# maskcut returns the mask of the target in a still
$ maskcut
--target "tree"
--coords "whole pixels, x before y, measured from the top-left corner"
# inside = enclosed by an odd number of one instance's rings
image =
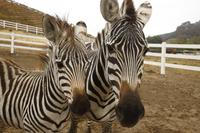
[[[151,36],[147,37],[148,44],[149,43],[162,43],[162,40],[160,36],[154,36],[152,37]]]

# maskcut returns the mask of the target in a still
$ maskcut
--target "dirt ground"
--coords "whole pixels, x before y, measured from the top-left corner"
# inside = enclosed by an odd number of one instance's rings
[[[113,125],[113,133],[200,133],[200,72],[188,71],[176,69],[167,69],[165,76],[160,75],[158,67],[149,66],[145,66],[145,72],[142,83],[141,87],[139,91],[141,98],[145,107],[145,116],[135,127],[131,128],[122,128],[119,124],[115,123]],[[0,123],[0,133],[22,133],[22,130],[17,130],[13,128],[6,127],[1,121]],[[101,131],[100,125],[96,123],[92,124],[92,129],[93,133],[100,133]],[[79,126],[78,133],[84,133],[86,123],[82,122]],[[61,133],[67,132],[67,126]],[[29,64],[28,59],[26,59],[26,64]]]

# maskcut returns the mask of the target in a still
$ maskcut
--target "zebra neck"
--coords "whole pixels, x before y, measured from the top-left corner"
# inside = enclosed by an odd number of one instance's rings
[[[50,63],[45,71],[44,75],[43,79],[44,78],[43,82],[44,88],[44,90],[48,97],[49,94],[51,94],[55,97],[51,97],[53,98],[61,103],[66,104],[67,100],[66,96],[65,96],[63,91],[60,85],[58,77],[58,71],[56,65],[55,67],[55,63]]]
[[[108,80],[107,63],[107,61],[106,63],[107,57],[105,51],[105,49],[101,48],[100,48],[95,56],[91,62],[91,65],[89,69],[88,74],[89,75],[87,79],[87,89],[92,91],[93,90],[98,90],[103,92],[104,94],[102,95],[100,95],[104,97],[105,100],[109,96],[111,91],[112,91],[110,84]]]
[[[109,89],[106,90],[109,91],[111,90],[110,87],[111,87],[108,79],[108,75],[107,64],[108,51],[105,44],[106,32],[104,28],[101,33],[98,33],[98,34],[95,41],[96,41],[96,44],[98,48],[97,52],[98,51],[94,57],[95,57],[93,61],[91,61],[92,67],[90,69],[91,73],[88,75],[91,75],[93,79],[98,79],[102,81],[100,81],[103,86],[100,88],[109,88]],[[91,81],[91,78],[90,79]]]

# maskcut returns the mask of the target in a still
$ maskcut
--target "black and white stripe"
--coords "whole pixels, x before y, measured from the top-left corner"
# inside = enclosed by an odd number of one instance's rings
[[[101,0],[101,11],[103,16],[109,23],[111,29],[106,29],[107,33],[103,30],[101,34],[98,34],[96,41],[99,48],[93,55],[91,58],[91,62],[88,71],[88,76],[86,82],[86,92],[88,96],[90,103],[90,111],[87,115],[89,119],[109,125],[109,123],[118,118],[118,120],[122,126],[129,127],[134,126],[144,114],[144,108],[141,101],[137,90],[141,82],[141,78],[143,73],[144,57],[147,50],[147,42],[143,33],[143,28],[147,21],[147,19],[142,18],[141,14],[137,14],[134,9],[133,4],[131,0],[124,0],[123,4],[120,15],[119,12],[117,1],[105,0]],[[150,4],[147,2],[143,4],[147,5],[141,7],[145,9],[148,8],[149,10],[140,10],[141,6],[138,11],[145,13],[145,11],[150,15],[151,8]],[[103,132],[111,132],[111,127],[107,126],[103,126],[108,129],[103,129]],[[148,15],[146,17],[150,18]]]
[[[52,133],[60,131],[65,125],[66,120],[70,118],[72,108],[77,111],[81,110],[81,112],[74,112],[77,113],[84,113],[83,110],[86,111],[89,106],[82,108],[76,110],[77,104],[82,104],[76,102],[77,98],[82,97],[84,95],[86,67],[87,62],[87,58],[86,49],[82,43],[74,36],[73,31],[73,27],[66,22],[48,15],[45,15],[43,21],[44,32],[46,37],[51,41],[51,51],[49,56],[49,60],[46,69],[42,72],[29,72],[24,70],[13,63],[5,60],[0,60],[0,115],[2,120],[9,125],[17,128],[21,128],[28,132],[34,132],[36,133],[41,132],[48,133],[52,132]]]
[[[6,61],[0,61],[1,77],[1,88],[2,92],[0,104],[0,115],[2,120],[10,126],[13,126],[17,128],[22,128],[29,132],[53,132],[62,129],[66,120],[69,119],[70,113],[68,104],[68,100],[61,89],[56,71],[55,70],[57,69],[52,61],[48,64],[48,68],[44,72],[40,73],[29,72],[23,71],[14,76],[10,76],[5,74],[8,67],[16,71],[21,71],[21,69],[15,67],[10,63]],[[2,77],[7,77],[3,81]]]

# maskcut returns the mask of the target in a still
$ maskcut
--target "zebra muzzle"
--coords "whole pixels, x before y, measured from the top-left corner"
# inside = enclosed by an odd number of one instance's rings
[[[145,113],[144,107],[137,92],[129,91],[125,93],[124,93],[122,97],[121,97],[117,106],[116,107],[116,114],[117,118],[122,126],[127,127],[132,127],[137,124],[137,123],[144,115],[144,111]]]
[[[84,94],[83,95],[79,94],[80,95],[76,95],[73,97],[73,101],[70,105],[70,108],[72,112],[73,113],[77,115],[83,116],[81,115],[83,115],[87,112],[89,111],[90,107],[90,105],[88,97]]]

